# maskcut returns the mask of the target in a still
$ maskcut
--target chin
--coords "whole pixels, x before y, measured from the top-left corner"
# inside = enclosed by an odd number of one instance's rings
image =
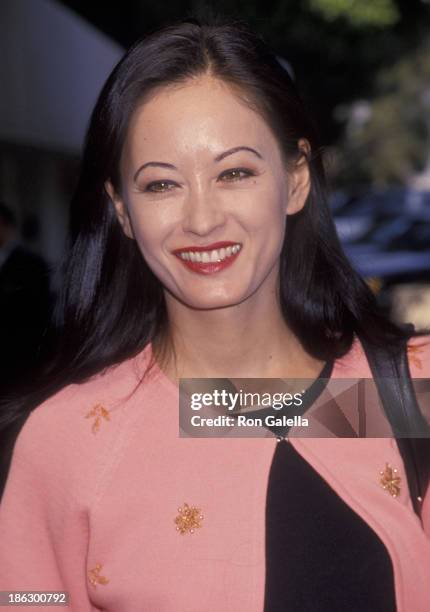
[[[203,296],[201,294],[192,298],[191,296],[185,297],[181,301],[191,308],[208,310],[232,307],[239,304],[247,299],[248,295],[226,295],[222,296],[218,295],[213,296],[209,295]]]

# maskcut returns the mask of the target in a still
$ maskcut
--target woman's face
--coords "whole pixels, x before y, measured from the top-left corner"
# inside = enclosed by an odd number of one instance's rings
[[[193,308],[205,309],[225,307],[240,303],[264,289],[271,290],[276,286],[280,254],[284,236],[286,215],[298,211],[303,205],[308,193],[308,164],[300,164],[295,171],[287,173],[277,141],[263,119],[240,100],[227,85],[211,76],[205,75],[185,84],[160,89],[135,112],[131,120],[123,153],[121,170],[122,186],[121,194],[115,194],[110,184],[106,185],[125,233],[136,240],[146,262],[164,286],[167,301],[177,300]]]

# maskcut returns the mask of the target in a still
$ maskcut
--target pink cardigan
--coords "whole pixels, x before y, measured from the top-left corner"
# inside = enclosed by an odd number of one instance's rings
[[[159,369],[133,395],[129,395],[137,381],[139,359],[148,360],[151,350],[149,346],[138,358],[129,360],[83,384],[68,386],[36,409],[27,420],[18,438],[0,511],[0,590],[68,590],[73,611],[107,610],[117,612],[263,612],[265,568],[265,505],[269,470],[277,442],[274,437],[254,438],[195,439],[178,437],[178,390]],[[430,494],[424,504],[425,532],[413,511],[402,462],[394,440],[387,438],[369,439],[293,438],[290,442],[340,496],[376,532],[388,550],[393,564],[398,612],[427,612],[430,608]],[[371,376],[361,345],[357,339],[348,355],[336,362],[332,376],[349,378]],[[430,377],[430,343],[411,352],[410,364],[413,377]],[[185,504],[197,508],[195,533],[180,534],[173,522]],[[380,483],[380,472],[388,462],[400,475],[400,495],[394,498]],[[412,341],[414,345],[423,344],[423,338]]]

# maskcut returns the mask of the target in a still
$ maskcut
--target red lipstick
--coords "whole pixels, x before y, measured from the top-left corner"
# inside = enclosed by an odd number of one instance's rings
[[[192,246],[176,249],[173,252],[185,267],[197,273],[209,275],[218,272],[228,267],[233,263],[240,253],[241,249],[235,253],[221,261],[213,262],[200,262],[188,260],[184,260],[180,255],[181,253],[188,252],[198,252],[211,251],[217,249],[226,248],[240,243],[228,241],[223,241],[203,246]]]
[[[240,243],[228,241],[222,241],[214,243],[208,245],[200,246],[190,246],[176,249],[172,252],[175,254],[179,254],[179,253],[191,251],[196,252],[210,251],[216,249],[226,248],[229,246],[233,246]]]

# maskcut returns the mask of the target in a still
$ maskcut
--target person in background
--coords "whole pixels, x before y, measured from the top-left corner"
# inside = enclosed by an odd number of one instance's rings
[[[51,307],[49,267],[42,257],[34,253],[20,242],[15,215],[5,203],[0,203],[0,390],[8,389],[21,383],[23,379],[31,376],[32,369],[37,366],[40,355],[40,347],[50,319]]]

